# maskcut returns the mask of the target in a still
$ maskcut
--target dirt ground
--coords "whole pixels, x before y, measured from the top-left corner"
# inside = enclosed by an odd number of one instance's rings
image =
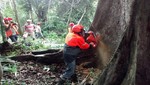
[[[2,85],[56,85],[56,84],[61,73],[64,71],[65,67],[63,64],[59,64],[45,65],[31,61],[25,61],[23,62],[17,62],[16,67],[17,68],[16,72],[14,72],[4,71],[3,79],[2,81]],[[89,73],[89,76],[87,82],[92,82],[94,77],[99,73],[99,70],[96,68],[83,68],[81,63],[81,65],[77,66],[76,70],[78,77],[78,83],[81,82]],[[66,84],[69,85],[70,81],[67,81]]]
[[[65,69],[65,65],[61,63],[62,64],[53,64],[47,65],[39,63],[35,61],[27,61],[17,62],[16,60],[15,64],[2,63],[3,67],[8,67],[13,66],[9,71],[7,68],[7,72],[5,69],[4,71],[3,78],[1,83],[3,84],[1,85],[56,85],[56,84],[58,81],[60,74],[62,74]],[[89,83],[93,82],[93,80],[100,71],[98,68],[83,68],[83,65],[87,62],[82,63],[78,64],[76,68],[76,72],[78,77],[78,83],[81,83],[83,79],[87,77],[88,74],[87,83]],[[66,85],[70,85],[70,81],[68,81],[67,80]],[[10,50],[16,49],[20,49],[20,47],[16,48],[16,47]],[[6,53],[5,51],[2,53]],[[89,60],[91,61],[90,58]],[[8,49],[7,47],[6,49]],[[18,53],[20,53],[19,51]]]

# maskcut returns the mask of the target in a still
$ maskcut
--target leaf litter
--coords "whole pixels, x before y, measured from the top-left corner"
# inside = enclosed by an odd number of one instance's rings
[[[17,62],[16,70],[17,68],[16,72],[6,71],[4,71],[2,83],[2,85],[56,85],[58,81],[59,77],[63,72],[65,69],[65,65],[63,64],[58,64],[44,65],[40,63],[38,63],[34,61],[26,61],[22,62]],[[90,77],[89,77],[87,82],[92,82],[95,76],[100,72],[99,69],[95,68],[84,68],[80,65],[79,64],[76,68],[76,70],[78,77],[78,82],[82,82],[86,76],[90,74]]]

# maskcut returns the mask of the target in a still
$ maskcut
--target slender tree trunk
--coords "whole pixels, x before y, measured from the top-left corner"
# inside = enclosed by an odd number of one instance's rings
[[[0,10],[0,19],[1,31],[3,41],[4,42],[2,43],[7,42],[7,38],[5,34],[5,28],[3,22],[3,16]]]
[[[33,22],[33,14],[31,2],[30,0],[27,0],[29,7],[29,17]]]
[[[44,9],[45,9],[44,16],[42,21],[44,22],[47,21],[47,17],[48,11],[50,5],[49,5],[51,2],[51,0],[45,0],[45,4],[47,4]]]
[[[13,1],[11,0],[9,1],[9,5],[11,9],[12,11],[13,9],[13,4],[12,6]]]
[[[12,0],[14,8],[14,12],[15,14],[16,20],[18,24],[19,29],[18,29],[20,34],[21,34],[22,36],[23,32],[21,28],[18,16],[18,14],[15,1],[13,0]]]
[[[31,5],[34,7],[36,15],[37,15],[38,19],[38,21],[44,22],[47,21],[47,17],[49,5],[51,0],[42,0],[44,1],[40,1],[40,3],[35,2],[37,1],[31,1],[34,2],[34,5]]]
[[[149,60],[150,52],[149,47],[150,49],[150,38],[149,40],[150,34],[150,24],[149,26],[150,20],[150,1],[148,0],[112,0],[111,2],[108,0],[99,0],[98,6],[97,9],[93,23],[91,29],[95,31],[95,32],[99,32],[103,36],[103,40],[99,42],[99,46],[97,51],[98,53],[98,57],[100,58],[101,62],[105,61],[103,64],[103,68],[104,68],[102,72],[95,81],[94,84],[97,85],[149,85],[150,83],[150,70],[149,66],[150,66]]]
[[[68,18],[67,22],[67,26],[71,20],[70,19],[73,9],[74,0],[72,0],[71,6]]]

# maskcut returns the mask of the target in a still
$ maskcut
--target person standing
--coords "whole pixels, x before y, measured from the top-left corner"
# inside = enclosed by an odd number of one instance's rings
[[[4,21],[3,21],[5,28],[5,32],[7,39],[12,35],[12,31],[10,29],[11,25],[10,20],[10,18],[4,18]],[[11,18],[11,20],[12,20],[12,19]]]
[[[74,25],[74,23],[73,22],[69,23],[69,25],[68,32],[71,33],[72,32],[72,28]]]
[[[7,17],[9,18],[4,18],[4,21],[5,31],[7,39],[10,38],[12,42],[17,42],[17,35],[19,34],[18,31],[18,27],[16,25],[18,24],[14,23],[13,24],[12,18],[11,18]]]
[[[11,22],[11,24],[10,29],[12,33],[10,37],[9,37],[12,41],[13,42],[17,42],[18,38],[18,33],[19,35],[17,23]]]
[[[32,40],[35,40],[35,31],[34,33],[35,29],[35,25],[33,23],[32,25],[32,20],[27,20],[27,22],[24,26],[24,29],[25,31],[23,35],[24,40],[29,36],[30,36],[34,39]]]
[[[84,29],[82,25],[74,25],[72,28],[72,32],[71,32],[66,35],[64,48],[63,53],[64,61],[66,65],[66,69],[64,73],[61,75],[60,74],[60,79],[57,85],[64,85],[64,84],[67,79],[71,79],[75,74],[76,61],[76,57],[78,56],[81,51],[81,50],[85,50],[93,46],[94,46],[92,42],[89,44],[86,42],[85,42],[84,38],[83,34],[84,36]],[[71,81],[74,82],[78,82],[76,81]]]
[[[44,39],[41,29],[41,24],[42,23],[38,22],[35,28],[35,32],[36,38],[43,38]]]

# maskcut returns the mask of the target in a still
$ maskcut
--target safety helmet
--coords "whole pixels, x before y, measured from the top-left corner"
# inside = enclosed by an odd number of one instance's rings
[[[8,21],[8,18],[4,18],[4,21]]]
[[[11,21],[13,19],[9,17],[6,18],[4,18],[4,21]]]
[[[79,33],[83,30],[84,30],[82,25],[74,25],[72,28],[72,32]]]
[[[28,19],[27,22],[31,22],[33,20]]]
[[[9,17],[7,19],[10,21],[13,19]]]
[[[74,23],[72,22],[68,24],[70,25],[68,26],[73,27],[74,25]]]
[[[91,31],[88,31],[88,34],[93,34],[95,32]]]

